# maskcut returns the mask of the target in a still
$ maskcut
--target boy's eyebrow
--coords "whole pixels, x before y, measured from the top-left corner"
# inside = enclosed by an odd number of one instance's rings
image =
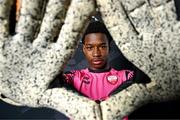
[[[105,45],[106,43],[105,42],[103,43],[97,44],[100,45]],[[93,44],[87,43],[89,44],[84,44],[87,45],[95,45]]]

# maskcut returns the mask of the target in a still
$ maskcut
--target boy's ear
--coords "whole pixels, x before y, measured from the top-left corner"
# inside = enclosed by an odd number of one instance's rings
[[[85,47],[85,45],[83,43],[82,48],[83,53],[85,53],[85,49],[84,51]]]

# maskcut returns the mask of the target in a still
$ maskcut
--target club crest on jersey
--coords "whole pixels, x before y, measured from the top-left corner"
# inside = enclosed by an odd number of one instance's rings
[[[115,85],[118,81],[118,77],[114,75],[109,75],[107,78],[107,80],[110,84]]]

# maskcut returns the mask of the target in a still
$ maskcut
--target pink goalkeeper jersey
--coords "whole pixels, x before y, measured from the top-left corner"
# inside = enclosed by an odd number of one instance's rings
[[[86,96],[93,100],[104,100],[115,90],[124,82],[128,80],[133,77],[133,71],[127,70],[121,70],[119,71],[112,68],[108,71],[102,72],[90,72],[88,68],[86,69],[71,71],[71,73],[67,74],[65,74],[66,80],[67,82],[71,84],[80,92]]]

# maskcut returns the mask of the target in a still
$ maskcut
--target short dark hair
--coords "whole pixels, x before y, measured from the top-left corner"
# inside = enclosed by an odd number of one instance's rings
[[[87,34],[94,33],[104,33],[106,36],[108,40],[108,43],[110,43],[112,39],[112,38],[104,23],[99,21],[93,21],[92,23],[91,21],[87,27],[87,29],[86,29],[82,38],[82,43],[84,44],[85,37]]]

